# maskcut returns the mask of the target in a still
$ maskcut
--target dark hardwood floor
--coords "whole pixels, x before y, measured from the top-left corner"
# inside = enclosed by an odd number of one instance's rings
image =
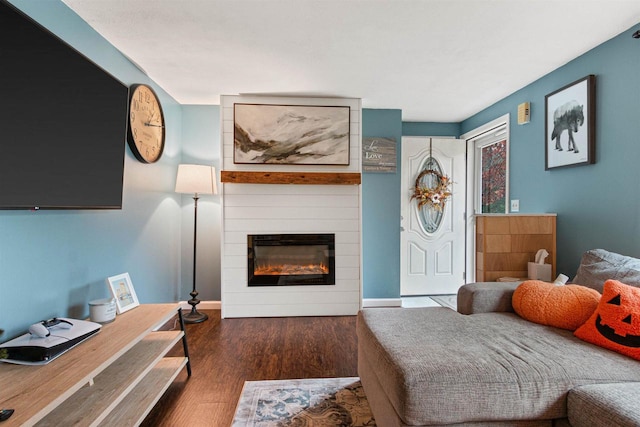
[[[193,375],[188,379],[185,369],[179,375],[146,419],[142,426],[215,426],[226,427],[231,425],[236,405],[245,381],[280,379],[357,376],[357,341],[355,329],[356,316],[331,317],[249,318],[221,320],[219,310],[202,310],[210,316],[204,323],[186,326]],[[170,354],[182,355],[181,343],[175,347]],[[175,327],[172,320],[167,328]]]

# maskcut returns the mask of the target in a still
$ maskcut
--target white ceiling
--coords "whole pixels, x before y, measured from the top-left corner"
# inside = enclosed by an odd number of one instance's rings
[[[219,104],[219,95],[250,94],[274,94],[290,96],[330,96],[362,98],[363,107],[401,109],[405,121],[457,122],[467,118],[621,32],[640,22],[640,0],[62,0],[108,40],[141,67],[148,75],[181,104]]]

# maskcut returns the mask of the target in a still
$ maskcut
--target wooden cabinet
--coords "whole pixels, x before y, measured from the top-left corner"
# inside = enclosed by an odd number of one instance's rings
[[[501,277],[527,278],[528,273],[527,269],[529,261],[533,262],[536,252],[540,249],[545,249],[550,253],[545,262],[552,265],[552,281],[556,276],[556,214],[526,215],[494,215],[489,214],[476,216],[476,281],[495,281]]]
[[[190,368],[184,330],[155,331],[179,313],[179,304],[142,305],[118,316],[114,322],[104,325],[100,332],[46,365],[30,366],[0,364],[0,407],[16,409],[14,415],[7,421],[2,423],[2,427],[17,426],[131,426],[140,424],[180,371],[186,366],[190,374]],[[182,338],[186,355],[182,357],[164,357]]]

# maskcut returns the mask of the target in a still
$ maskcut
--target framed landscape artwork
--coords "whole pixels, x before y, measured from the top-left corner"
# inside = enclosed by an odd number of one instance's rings
[[[294,165],[301,164],[324,165],[349,165],[350,155],[350,108],[346,106],[312,106],[290,105],[252,104],[235,103],[234,108],[234,164],[283,164]]]
[[[545,96],[545,170],[561,167],[589,164],[595,163],[595,75],[589,75]]]

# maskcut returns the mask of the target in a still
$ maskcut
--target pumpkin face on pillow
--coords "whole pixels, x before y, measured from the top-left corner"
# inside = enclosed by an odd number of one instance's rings
[[[634,313],[633,306],[634,299],[640,299],[640,296],[635,296],[629,287],[622,287],[609,286],[604,292],[603,296],[605,303],[599,305],[598,314],[595,325],[601,335],[613,342],[630,347],[640,347],[640,313]]]
[[[621,353],[640,360],[640,288],[635,288],[614,280],[608,280],[604,285],[602,297],[595,312],[585,324],[576,330],[575,335],[586,341]]]

